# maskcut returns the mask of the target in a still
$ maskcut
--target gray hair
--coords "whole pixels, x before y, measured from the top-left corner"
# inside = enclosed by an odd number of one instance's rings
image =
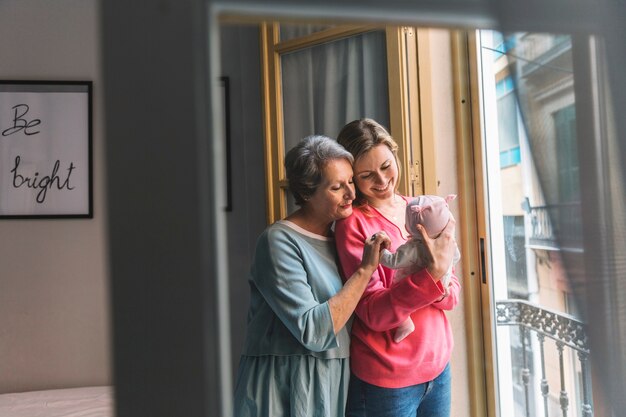
[[[289,189],[295,199],[295,203],[300,206],[304,204],[306,200],[312,196],[321,182],[324,167],[330,161],[340,159],[346,159],[351,165],[353,162],[353,155],[333,139],[322,135],[312,135],[303,139],[288,152],[285,157],[285,166]]]

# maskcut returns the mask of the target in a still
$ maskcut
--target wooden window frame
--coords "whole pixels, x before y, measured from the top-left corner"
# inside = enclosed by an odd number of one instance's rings
[[[427,46],[420,47],[419,30],[409,27],[398,26],[346,25],[337,26],[308,35],[280,42],[279,22],[263,22],[260,28],[260,38],[262,78],[265,161],[266,165],[267,221],[270,224],[286,216],[287,212],[285,193],[287,188],[284,172],[283,160],[285,151],[284,146],[282,96],[280,60],[281,54],[291,52],[374,30],[385,30],[388,77],[390,132],[398,144],[399,164],[405,168],[399,184],[399,191],[407,196],[436,191],[434,143],[422,140],[425,131],[428,138],[433,138],[428,124],[422,125],[423,118],[420,114],[420,79],[430,75],[418,72],[419,50],[427,51]]]
[[[467,337],[467,354],[471,415],[493,417],[498,416],[496,395],[497,389],[494,340],[491,330],[494,319],[490,305],[491,293],[489,270],[481,260],[489,260],[488,248],[484,182],[482,142],[482,128],[480,114],[480,73],[476,35],[474,31],[457,30],[452,32],[451,42],[454,83],[455,132],[456,134],[458,189],[463,198],[458,200],[461,229],[457,229],[460,236],[459,243],[465,253],[461,261],[466,278],[463,283],[465,321]]]

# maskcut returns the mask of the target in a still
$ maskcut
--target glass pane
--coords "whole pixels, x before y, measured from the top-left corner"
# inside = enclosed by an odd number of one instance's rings
[[[321,134],[335,138],[341,129],[347,122],[364,117],[373,118],[385,126],[389,126],[385,33],[380,31],[366,33],[286,54],[281,56],[285,150],[289,149],[303,137],[314,134]]]
[[[304,24],[289,24],[281,23],[279,33],[280,31],[280,41],[285,41],[305,36],[331,28],[337,25],[326,25]]]
[[[479,41],[482,95],[483,149],[485,155],[487,179],[488,232],[495,326],[494,331],[497,354],[497,375],[500,416],[563,415],[563,407],[569,408],[569,414],[579,416],[584,405],[591,406],[590,399],[583,398],[581,360],[587,353],[579,310],[572,295],[569,276],[573,266],[584,269],[580,212],[579,166],[578,162],[572,44],[570,36],[532,33],[502,34],[490,31],[479,31]],[[564,406],[559,397],[561,389],[567,393],[570,407]],[[543,396],[542,387],[549,390]],[[582,343],[569,343],[576,339]]]

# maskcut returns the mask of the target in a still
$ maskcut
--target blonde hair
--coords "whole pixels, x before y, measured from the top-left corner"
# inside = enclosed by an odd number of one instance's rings
[[[401,169],[397,155],[398,145],[386,129],[373,119],[363,118],[351,122],[345,125],[341,130],[337,138],[337,142],[350,152],[353,156],[355,162],[362,156],[378,145],[385,145],[392,153],[394,157],[398,171],[398,178],[396,182],[396,189],[399,183],[401,173]],[[357,187],[356,193],[357,197],[355,201],[356,205],[363,205],[367,202]]]

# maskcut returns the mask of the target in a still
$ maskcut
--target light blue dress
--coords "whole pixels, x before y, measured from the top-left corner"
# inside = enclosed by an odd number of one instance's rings
[[[334,240],[310,233],[287,221],[279,221],[266,229],[259,238],[249,281],[251,293],[247,332],[235,387],[234,417],[252,417],[311,416],[338,417],[344,415],[349,375],[349,333],[345,327],[335,336],[328,301],[343,286],[338,270]]]

